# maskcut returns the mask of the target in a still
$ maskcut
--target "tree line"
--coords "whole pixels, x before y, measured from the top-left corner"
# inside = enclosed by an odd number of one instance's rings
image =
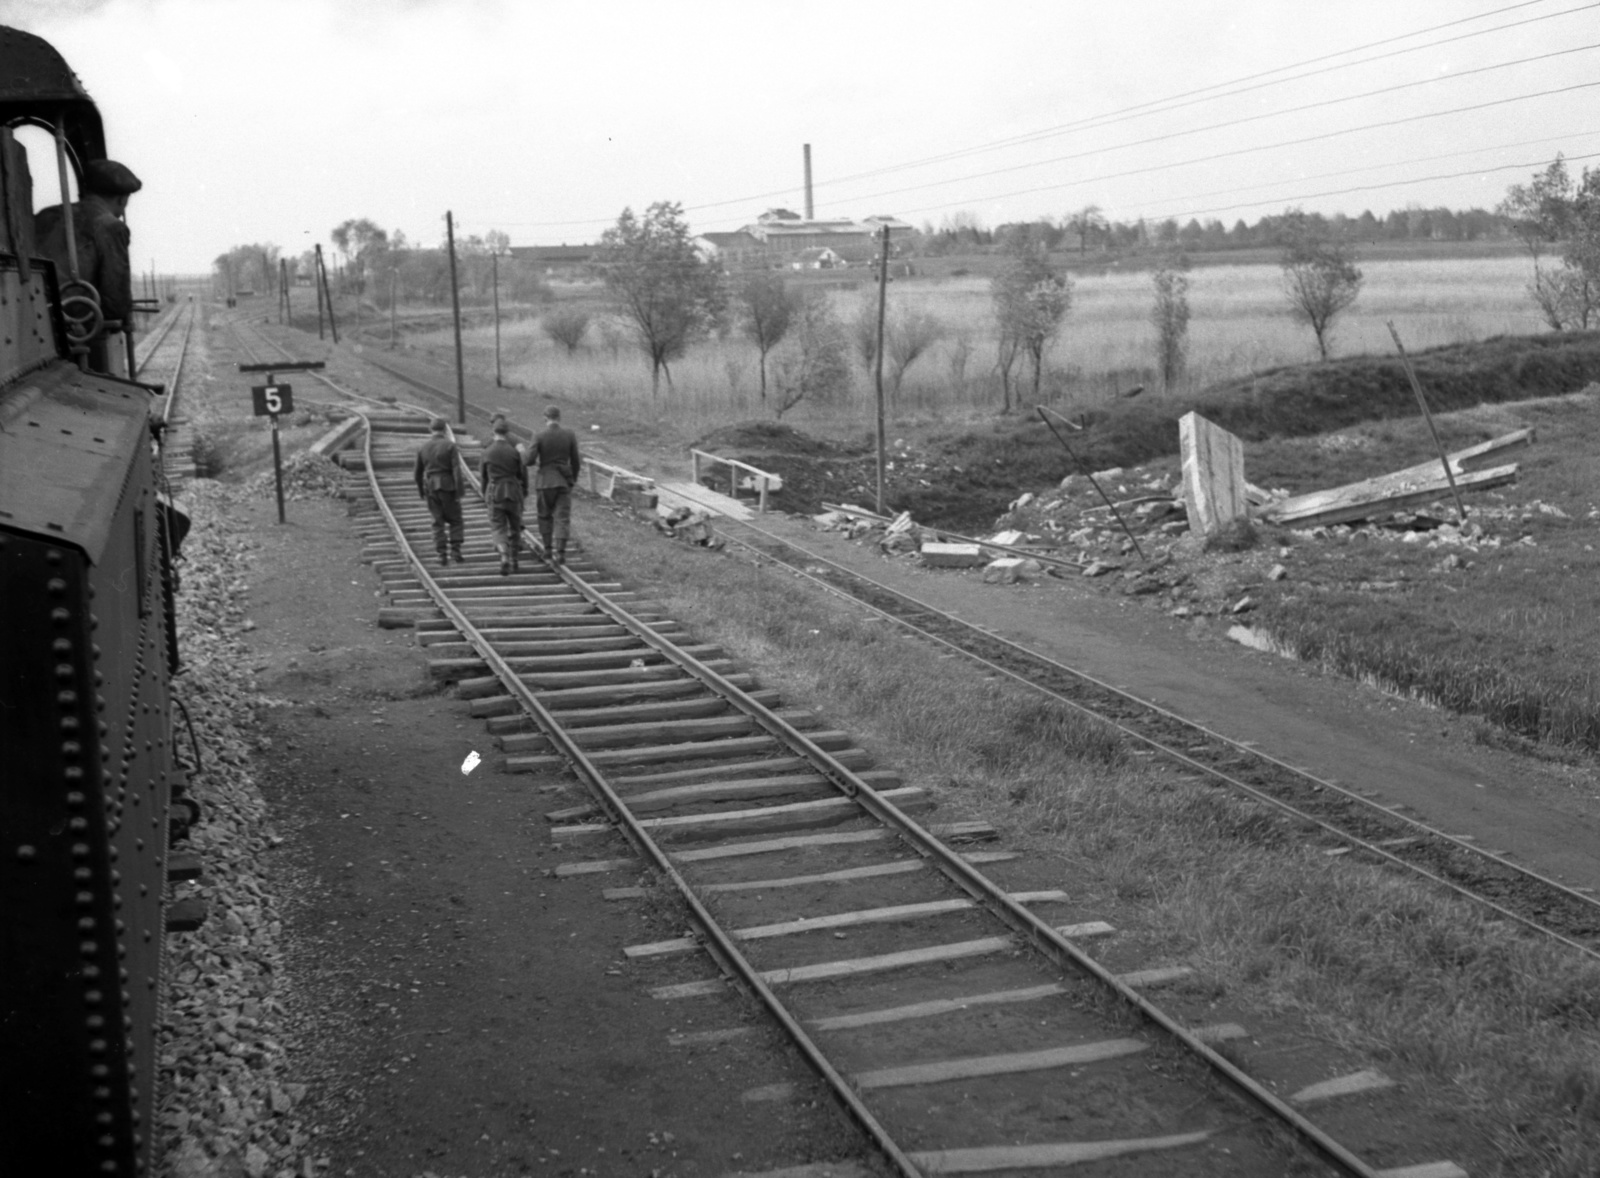
[[[450,303],[450,267],[445,245],[425,246],[410,242],[402,230],[387,231],[368,218],[351,218],[334,227],[328,236],[332,249],[325,252],[324,263],[333,293],[353,295],[386,310],[392,302],[443,305]],[[540,266],[511,256],[509,235],[493,229],[483,235],[467,235],[456,240],[457,269],[461,298],[471,305],[491,302],[497,277],[501,300],[526,303],[549,301],[552,296]],[[291,285],[315,282],[315,249],[290,258],[274,243],[258,243],[233,247],[213,260],[213,277],[222,294],[233,295],[243,291],[277,295],[281,273],[286,271]]]
[[[952,214],[936,227],[928,221],[906,241],[907,251],[927,257],[979,252],[1005,252],[1026,245],[1050,251],[1132,253],[1180,249],[1189,253],[1278,247],[1286,230],[1285,214],[1265,215],[1252,224],[1238,218],[1230,228],[1217,219],[1178,221],[1112,220],[1099,205],[1090,204],[1058,218],[1044,217],[987,228],[970,210]],[[1469,241],[1510,237],[1516,219],[1499,210],[1413,207],[1390,211],[1381,218],[1368,209],[1358,215],[1306,213],[1329,235],[1367,242],[1414,240]]]

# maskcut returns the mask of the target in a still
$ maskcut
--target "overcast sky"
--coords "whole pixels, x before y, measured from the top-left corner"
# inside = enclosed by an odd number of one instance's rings
[[[231,245],[267,240],[298,254],[346,218],[365,217],[427,245],[442,240],[446,208],[466,235],[501,228],[517,245],[591,241],[624,207],[679,200],[696,231],[734,229],[773,205],[803,209],[801,144],[812,143],[818,216],[893,213],[920,225],[967,212],[989,225],[1098,205],[1111,217],[1254,219],[1292,203],[1328,212],[1433,205],[1492,207],[1507,188],[1562,150],[1572,159],[1600,152],[1600,5],[1579,0],[1069,0],[811,0],[805,3],[695,0],[0,0],[0,21],[46,36],[64,56],[102,109],[111,153],[146,182],[130,208],[136,267],[199,273]]]

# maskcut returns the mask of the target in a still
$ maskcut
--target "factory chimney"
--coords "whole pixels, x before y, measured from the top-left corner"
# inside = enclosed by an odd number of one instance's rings
[[[813,187],[812,178],[811,145],[808,143],[803,145],[804,171],[804,214],[807,221],[814,220]]]

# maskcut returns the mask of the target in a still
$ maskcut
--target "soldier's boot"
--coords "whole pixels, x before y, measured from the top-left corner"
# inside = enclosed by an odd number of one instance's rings
[[[499,571],[501,576],[508,576],[512,567],[512,558],[507,546],[503,545],[497,545],[497,550],[499,557]]]
[[[514,536],[511,541],[510,548],[510,571],[516,574],[519,570],[519,550],[520,546],[518,538]]]
[[[462,541],[456,540],[451,543],[451,558],[455,563],[460,564],[464,563],[464,559],[462,553]]]
[[[540,528],[540,536],[543,553],[547,561],[554,563],[554,550],[551,530],[546,528]]]
[[[449,557],[446,549],[440,548],[438,551],[438,559],[441,567],[447,567],[449,563]]]
[[[566,556],[567,540],[563,538],[556,541],[556,545],[554,563],[559,566],[566,564]]]

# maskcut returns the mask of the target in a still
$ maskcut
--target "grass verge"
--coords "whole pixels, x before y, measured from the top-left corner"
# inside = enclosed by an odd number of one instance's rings
[[[1211,993],[1256,1010],[1284,1012],[1305,1019],[1315,1031],[1419,1082],[1411,1090],[1475,1127],[1482,1137],[1456,1158],[1475,1174],[1589,1176],[1600,1166],[1600,968],[1482,917],[1478,910],[1365,864],[1327,858],[1272,817],[1225,794],[1185,784],[1127,755],[1116,735],[1101,725],[901,636],[849,606],[802,588],[787,573],[662,540],[641,524],[588,501],[580,509],[579,524],[590,550],[644,582],[670,613],[749,664],[794,703],[811,703],[847,725],[911,780],[934,790],[944,811],[991,821],[1037,852],[1054,856],[1084,903],[1132,907],[1174,960],[1196,967]]]

